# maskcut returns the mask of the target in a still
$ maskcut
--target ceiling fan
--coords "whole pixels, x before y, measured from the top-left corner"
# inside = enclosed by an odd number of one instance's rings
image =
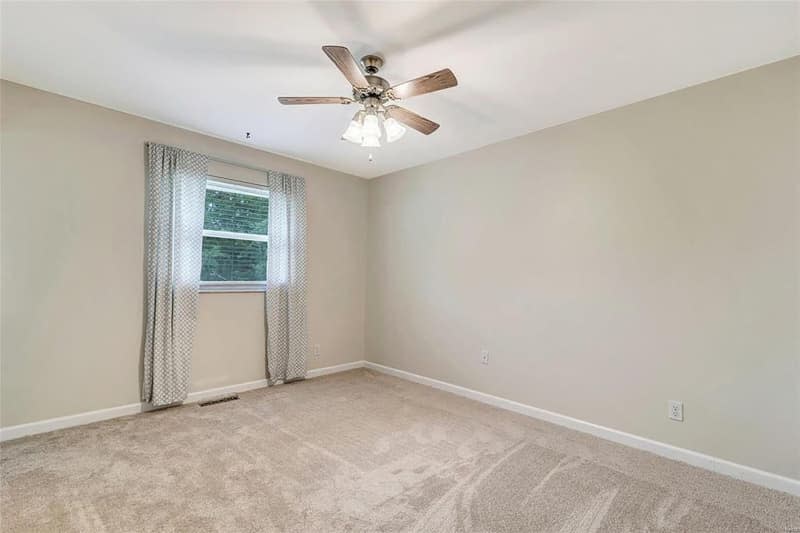
[[[445,69],[393,86],[386,80],[376,75],[384,62],[382,58],[372,54],[361,57],[364,73],[348,49],[342,46],[323,46],[322,49],[343,74],[352,86],[352,97],[279,97],[278,101],[284,105],[327,104],[359,104],[362,108],[355,113],[341,139],[366,147],[379,147],[383,129],[386,135],[386,142],[394,142],[403,136],[406,130],[403,124],[428,136],[439,128],[438,124],[402,107],[395,105],[395,101],[456,86],[457,80],[450,69]]]

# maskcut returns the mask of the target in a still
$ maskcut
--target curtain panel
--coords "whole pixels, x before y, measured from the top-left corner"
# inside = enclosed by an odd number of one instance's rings
[[[306,358],[308,346],[306,307],[306,242],[307,238],[305,182],[303,178],[271,171],[268,174],[269,204],[269,238],[265,306],[267,347],[266,366],[268,382],[273,384],[279,381],[287,382],[304,378],[306,374]]]
[[[202,254],[202,237],[206,180],[208,158],[204,155],[149,142],[146,147],[147,157],[145,326],[142,400],[158,407],[182,401],[187,397],[190,381],[192,346],[195,332]]]

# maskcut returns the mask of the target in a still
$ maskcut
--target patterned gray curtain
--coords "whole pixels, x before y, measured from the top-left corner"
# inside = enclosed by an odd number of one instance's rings
[[[146,252],[146,284],[144,362],[142,400],[156,406],[163,406],[184,400],[187,396],[190,380],[192,346],[196,322],[196,314],[201,265],[205,189],[208,160],[206,156],[159,144],[147,143]]]
[[[269,235],[266,296],[267,362],[267,377],[270,384],[280,381],[286,382],[304,378],[306,373],[306,357],[308,345],[306,311],[306,212],[305,183],[303,178],[270,171],[268,175],[269,203]]]

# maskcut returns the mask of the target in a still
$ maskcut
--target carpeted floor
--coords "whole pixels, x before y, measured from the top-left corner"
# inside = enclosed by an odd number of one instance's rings
[[[479,531],[483,532],[684,531],[784,531],[800,527],[800,499],[735,480],[425,387],[363,369],[243,394],[240,400],[207,407],[189,405],[21,439],[2,444],[1,531],[303,531]]]

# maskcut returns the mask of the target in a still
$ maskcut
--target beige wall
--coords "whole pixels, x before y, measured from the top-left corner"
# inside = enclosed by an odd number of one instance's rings
[[[289,172],[306,177],[309,219],[309,323],[311,342],[321,345],[321,357],[308,360],[312,369],[364,358],[365,257],[367,182],[359,178],[3,81],[1,94],[2,262],[2,367],[0,423],[6,426],[137,402],[139,397],[143,301],[144,191],[144,141],[154,141],[178,146],[250,165]],[[264,378],[263,294],[201,294],[198,330],[193,362],[192,390],[200,390]]]
[[[795,478],[800,478],[800,249],[800,161],[800,59],[792,59],[370,181],[367,352],[369,360]],[[685,401],[685,422],[667,420],[667,399]],[[478,364],[482,347],[490,350],[489,366]]]

